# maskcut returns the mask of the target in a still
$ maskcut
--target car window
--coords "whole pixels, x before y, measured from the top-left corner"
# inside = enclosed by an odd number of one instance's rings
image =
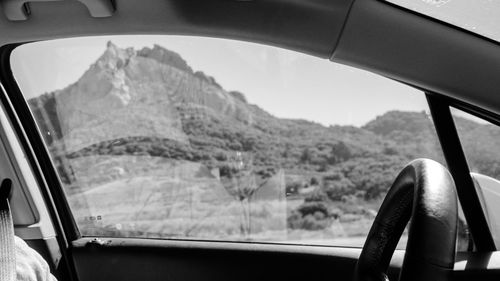
[[[178,36],[116,36],[79,38],[30,43],[17,47],[11,55],[12,70],[37,124],[61,181],[75,220],[83,236],[100,236],[266,242],[327,245],[362,246],[368,231],[384,196],[399,171],[412,159],[424,157],[444,162],[423,92],[370,73],[291,51],[250,43],[210,38]]]
[[[496,125],[474,116],[458,109],[452,108],[452,112],[463,149],[467,159],[468,165],[473,177],[479,197],[481,202],[497,248],[500,247],[500,173],[500,152],[497,147],[500,147],[500,128]]]

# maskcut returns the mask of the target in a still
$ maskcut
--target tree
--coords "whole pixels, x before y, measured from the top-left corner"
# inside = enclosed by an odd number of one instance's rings
[[[312,186],[316,186],[319,185],[319,182],[317,178],[315,177],[311,177],[310,181],[310,185]]]
[[[276,174],[275,168],[270,168],[254,171],[254,168],[252,158],[247,154],[241,152],[237,152],[235,157],[231,163],[224,165],[219,168],[220,180],[227,192],[241,203],[243,218],[240,228],[242,235],[247,236],[251,233],[251,204],[254,194],[267,183],[270,178]]]
[[[345,161],[351,158],[352,154],[349,148],[344,142],[340,141],[332,146],[330,156],[328,159],[328,163],[332,165],[341,162]]]
[[[300,157],[300,162],[305,164],[309,164],[311,160],[312,156],[312,153],[309,147],[306,147],[302,152],[302,153]]]
[[[326,194],[330,200],[335,201],[340,201],[343,196],[351,194],[355,192],[355,185],[347,178],[345,178],[343,174],[339,173],[335,173],[324,177],[323,180],[323,189]]]

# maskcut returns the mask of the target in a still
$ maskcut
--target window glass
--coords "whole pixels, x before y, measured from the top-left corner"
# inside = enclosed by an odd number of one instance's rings
[[[387,190],[403,166],[415,158],[426,157],[444,163],[423,93],[412,88],[369,73],[298,53],[267,46],[221,39],[174,36],[118,36],[69,39],[26,44],[14,49],[11,59],[13,73],[31,109],[58,173],[78,227],[84,236],[150,237],[155,238],[274,242],[307,244],[361,246]]]
[[[460,110],[452,108],[452,112],[463,149],[467,159],[468,165],[475,183],[477,192],[479,196],[497,248],[500,248],[500,164],[500,152],[498,148],[500,147],[500,128],[497,126]]]

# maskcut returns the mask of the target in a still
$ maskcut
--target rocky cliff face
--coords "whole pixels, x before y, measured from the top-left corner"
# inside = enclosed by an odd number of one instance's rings
[[[105,51],[97,61],[93,63],[78,81],[61,90],[43,95],[28,101],[47,143],[56,150],[57,155],[72,157],[95,155],[106,155],[143,154],[205,163],[209,166],[225,163],[237,152],[248,152],[253,155],[253,162],[264,169],[270,166],[285,167],[292,169],[326,170],[329,166],[352,158],[382,155],[411,157],[434,156],[436,140],[431,137],[416,141],[397,126],[404,118],[420,122],[414,126],[432,127],[425,115],[418,113],[391,113],[375,120],[363,128],[348,126],[326,126],[303,120],[293,120],[276,118],[258,107],[248,103],[243,93],[226,91],[211,77],[200,71],[194,71],[180,55],[157,45],[139,50],[130,48],[122,49],[109,42]]]
[[[271,169],[283,169],[286,174],[309,180],[325,177],[350,179],[353,192],[363,190],[368,198],[375,198],[389,186],[393,176],[403,165],[414,158],[425,157],[444,162],[432,122],[425,113],[392,111],[379,116],[361,128],[350,126],[325,126],[313,122],[278,118],[247,102],[243,93],[225,91],[215,79],[200,71],[194,71],[179,54],[158,46],[138,50],[120,48],[109,42],[106,50],[96,62],[91,65],[78,81],[61,90],[45,94],[28,101],[63,181],[70,184],[74,176],[65,161],[85,158],[146,155],[178,162],[200,163],[208,170],[230,171],[225,176],[231,176],[231,164],[242,162],[234,155],[244,155],[255,172],[265,178]],[[496,152],[499,136],[489,125],[482,125],[458,118],[457,125],[463,134],[462,141],[467,146],[474,147],[474,153],[468,156],[476,163],[477,171],[500,176],[499,156]]]
[[[126,137],[155,137],[173,140],[183,143],[187,143],[187,137],[182,129],[181,116],[186,108],[191,108],[191,113],[205,114],[211,112],[222,114],[246,123],[252,122],[252,115],[243,99],[227,92],[210,77],[201,72],[194,72],[181,56],[157,45],[137,51],[131,48],[121,49],[109,41],[106,51],[102,55],[83,75],[77,82],[64,89],[46,95],[45,100],[51,102],[59,123],[45,128],[50,132],[59,127],[52,135],[61,135],[67,151],[74,151],[98,142]],[[45,103],[38,100],[38,106],[45,106]]]

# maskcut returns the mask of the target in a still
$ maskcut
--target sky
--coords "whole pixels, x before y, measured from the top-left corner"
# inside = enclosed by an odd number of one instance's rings
[[[180,54],[195,71],[200,70],[213,77],[227,90],[236,90],[244,93],[248,101],[259,106],[277,117],[311,120],[326,125],[349,125],[360,126],[389,110],[428,111],[424,93],[413,88],[371,73],[311,56],[283,49],[252,43],[222,39],[200,37],[161,35],[152,36],[138,35],[87,37],[38,42],[23,45],[15,49],[11,57],[12,70],[21,90],[26,98],[36,97],[46,92],[61,89],[78,80],[89,67],[104,52],[107,42],[111,41],[121,48],[132,47],[136,49],[157,44]]]

